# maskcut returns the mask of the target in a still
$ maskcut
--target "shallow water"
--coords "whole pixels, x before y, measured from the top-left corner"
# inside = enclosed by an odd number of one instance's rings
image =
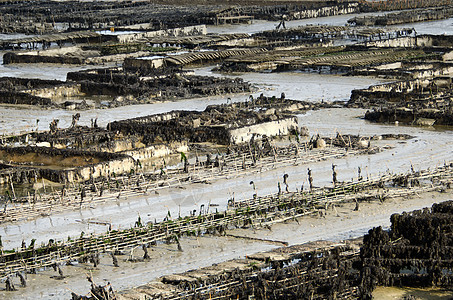
[[[350,99],[351,90],[363,88],[376,84],[389,81],[371,77],[353,77],[331,74],[320,74],[316,72],[309,73],[303,72],[260,73],[248,72],[250,73],[238,73],[234,74],[211,72],[212,66],[195,69],[195,75],[209,76],[240,77],[260,90],[255,94],[263,93],[267,96],[273,96],[280,97],[284,91],[286,98],[304,101],[314,102],[329,101],[346,101]]]
[[[433,21],[425,22],[420,22],[403,24],[397,25],[389,26],[386,28],[414,28],[418,35],[423,34],[445,35],[449,35],[453,34],[453,18],[449,18],[449,19]]]
[[[6,226],[0,229],[0,235],[4,236],[4,245],[8,247],[18,247],[22,239],[29,240],[37,233],[36,228],[39,228],[40,236],[39,241],[46,241],[50,238],[63,238],[68,235],[75,236],[82,230],[86,232],[105,232],[105,226],[85,224],[84,221],[94,218],[101,221],[113,222],[115,227],[128,227],[135,222],[139,213],[148,221],[163,218],[168,210],[172,211],[172,215],[177,215],[179,210],[184,214],[210,201],[219,205],[222,210],[234,190],[237,199],[244,199],[253,196],[248,182],[253,179],[261,193],[276,192],[277,182],[284,173],[290,174],[293,189],[306,183],[306,166],[302,167],[290,167],[240,179],[223,180],[211,185],[195,185],[185,190],[167,190],[158,195],[118,202],[114,205],[106,205],[100,208],[62,214],[29,222],[25,222]],[[312,134],[332,135],[337,133],[349,134],[372,135],[386,133],[408,133],[418,138],[404,142],[388,141],[395,148],[373,156],[349,157],[333,161],[338,165],[338,180],[354,178],[358,166],[373,175],[391,169],[396,172],[408,171],[412,162],[416,168],[425,168],[451,160],[453,139],[450,131],[439,131],[422,128],[372,124],[358,118],[364,114],[364,110],[336,109],[329,110],[315,111],[300,115],[299,122],[301,126],[307,126]],[[201,75],[234,77],[238,76],[251,83],[258,89],[253,95],[263,93],[268,96],[279,96],[283,91],[287,98],[315,102],[323,101],[348,100],[352,89],[366,87],[383,81],[379,79],[368,77],[349,77],[312,73],[289,72],[283,73],[249,73],[226,75],[211,72],[212,67],[195,68],[195,74]],[[164,112],[177,109],[196,110],[203,110],[207,105],[225,103],[229,97],[234,101],[244,101],[250,95],[228,95],[172,102],[161,102],[152,104],[128,106],[111,109],[98,109],[87,111],[81,111],[80,125],[90,125],[91,119],[98,118],[98,125],[103,126],[112,121]],[[60,119],[59,128],[69,127],[74,111],[60,110],[37,110],[26,107],[16,108],[9,106],[0,106],[0,133],[16,133],[26,130],[46,130],[52,119]],[[332,161],[309,165],[314,170],[315,184],[322,185],[330,183],[330,165]],[[349,15],[316,19],[333,23],[353,17]],[[32,66],[23,67],[31,73],[37,72]],[[66,65],[59,70],[63,73],[68,70]]]
[[[13,293],[0,291],[1,299],[36,299],[36,294],[46,299],[70,299],[70,290],[83,294],[87,293],[89,286],[85,278],[85,274],[91,274],[97,284],[105,284],[110,281],[116,290],[123,290],[147,283],[161,276],[183,272],[236,258],[242,258],[246,255],[261,251],[265,251],[278,247],[274,244],[224,237],[209,236],[196,238],[181,238],[181,244],[184,252],[176,251],[176,245],[159,245],[149,249],[151,259],[147,262],[132,263],[123,261],[127,256],[118,257],[120,268],[113,268],[110,256],[101,256],[101,263],[96,269],[86,265],[79,265],[62,268],[66,278],[60,280],[53,278],[57,273],[50,268],[36,275],[28,275],[28,287]],[[265,229],[255,231],[239,229],[230,233],[241,236],[249,236],[272,240],[287,241],[291,244],[302,243],[315,240],[327,240],[336,241],[346,238],[353,238],[363,235],[370,227],[381,225],[388,226],[389,217],[393,213],[422,208],[439,201],[445,200],[446,194],[441,199],[439,194],[422,198],[407,199],[403,201],[387,201],[382,204],[376,203],[363,203],[359,212],[353,212],[354,204],[338,206],[335,211],[328,210],[325,218],[309,217],[299,219],[299,223],[291,222],[272,226],[272,231]],[[144,254],[138,249],[133,252],[137,258]]]
[[[30,109],[26,106],[19,108],[4,105],[0,107],[0,134],[16,133],[32,130],[47,130],[50,122],[54,119],[60,119],[59,128],[68,127],[71,123],[72,115],[78,112],[81,114],[80,125],[91,125],[91,119],[98,118],[98,125],[104,126],[110,121],[135,117],[164,112],[175,109],[201,110],[210,104],[225,103],[229,97],[234,101],[244,101],[248,95],[238,95],[232,96],[211,97],[174,102],[167,102],[110,109],[99,109],[87,111],[45,110]],[[276,74],[272,73],[254,73],[238,74],[245,80],[254,84],[259,90],[255,95],[262,92],[266,95],[277,96],[284,92],[287,98],[309,101],[331,101],[340,100],[345,101],[349,98],[351,89],[363,88],[383,81],[375,78],[359,77],[346,77],[313,73],[305,73],[289,72]],[[48,64],[24,64],[2,65],[2,57],[4,52],[0,52],[0,76],[65,80],[67,72],[92,68],[96,66],[73,66],[69,65],[59,66]],[[251,33],[276,27],[274,22],[256,20],[251,24],[209,26],[209,32],[246,32]],[[413,27],[420,33],[437,34],[441,32],[453,33],[453,19],[439,21],[415,23],[408,26],[406,24],[395,26],[395,28],[406,27]],[[312,19],[298,20],[286,22],[288,27],[312,24],[344,25],[347,20],[355,16],[362,16],[367,14],[360,14],[356,15],[344,15]],[[211,67],[205,67],[194,70],[199,75],[224,76],[224,75],[210,72]],[[230,77],[236,77],[233,75],[226,75]],[[36,122],[39,118],[38,127]]]

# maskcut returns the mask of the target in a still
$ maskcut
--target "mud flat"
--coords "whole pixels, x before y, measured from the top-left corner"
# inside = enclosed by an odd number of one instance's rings
[[[118,152],[137,149],[143,146],[150,146],[165,142],[209,143],[224,145],[231,145],[249,142],[253,139],[261,139],[265,137],[284,136],[298,134],[304,136],[309,135],[307,131],[299,132],[299,127],[295,115],[302,112],[332,107],[333,103],[313,103],[288,99],[282,94],[280,98],[261,95],[256,98],[250,96],[246,102],[211,105],[202,111],[172,111],[165,113],[111,122],[104,128],[99,127],[96,120],[92,120],[92,126],[77,126],[81,114],[73,114],[73,122],[69,128],[58,128],[58,122],[52,123],[50,131],[40,132],[32,131],[22,135],[2,138],[2,144],[9,145],[16,143],[23,145],[39,145],[45,142],[49,147],[114,152]]]
[[[280,248],[267,252],[249,255],[244,259],[239,259],[228,261],[211,266],[179,274],[164,276],[149,284],[118,295],[118,299],[137,299],[144,295],[152,299],[182,299],[192,296],[196,293],[202,297],[209,294],[220,299],[237,298],[242,299],[250,295],[260,299],[277,299],[297,295],[297,297],[330,298],[333,294],[338,299],[348,299],[352,297],[358,297],[359,273],[353,267],[358,261],[360,240],[341,243],[336,243],[320,241],[306,244]]]
[[[5,147],[4,163],[3,168],[4,178],[2,182],[14,184],[31,183],[43,178],[56,182],[63,183],[91,179],[101,176],[108,177],[112,174],[120,174],[135,170],[140,160],[144,160],[181,152],[186,152],[188,143],[210,143],[222,145],[233,145],[274,136],[284,136],[299,133],[298,121],[294,113],[320,106],[287,99],[268,98],[263,96],[248,103],[210,106],[203,112],[193,111],[173,111],[168,113],[113,122],[108,124],[106,129],[99,128],[96,124],[96,120],[92,120],[92,128],[76,126],[80,114],[73,115],[73,122],[70,128],[62,130],[58,129],[58,121],[54,120],[50,125],[50,132],[32,132],[16,137],[4,138],[2,142],[6,145],[21,143],[25,145],[44,146],[48,147]],[[48,175],[41,166],[39,171],[36,166],[55,163],[55,167],[68,167],[67,162],[59,161],[61,156],[73,160],[75,164],[79,161],[78,157],[83,156],[86,161],[97,162],[96,157],[104,156],[107,160],[128,158],[132,163],[118,162],[123,167],[103,166],[102,171],[92,164],[88,170],[78,170],[79,176],[58,174],[62,171],[56,171]],[[122,152],[117,157],[111,152]],[[76,151],[87,151],[81,155]],[[15,163],[19,168],[15,170]]]
[[[41,1],[39,8],[31,6],[26,1],[2,3],[0,11],[4,17],[0,25],[1,32],[6,33],[14,32],[40,34],[79,30],[104,29],[115,28],[133,30],[158,30],[186,26],[206,24],[247,23],[254,19],[277,20],[293,20],[331,16],[369,11],[404,9],[405,8],[411,9],[419,7],[434,7],[449,4],[449,1],[418,1],[385,1],[385,3],[360,3],[356,1],[292,1],[252,2],[236,1],[226,4],[220,0],[208,5],[203,1],[199,6],[185,0],[173,5],[162,2],[151,3],[144,1],[113,3],[100,3],[85,1],[67,1],[63,4],[57,1]],[[23,25],[17,26],[18,21]],[[231,7],[233,3],[238,5]]]
[[[245,298],[251,296],[261,299],[279,299],[284,295],[291,298],[306,295],[311,297],[343,299],[358,298],[371,299],[376,285],[395,285],[414,288],[421,287],[440,288],[447,289],[451,288],[451,276],[448,272],[451,268],[450,247],[447,241],[451,233],[451,213],[452,201],[446,201],[420,211],[391,215],[392,226],[389,232],[383,231],[381,227],[374,228],[362,239],[351,240],[340,243],[321,241],[281,248],[270,251],[248,255],[243,259],[232,260],[183,273],[164,276],[146,285],[118,294],[118,299],[139,299],[144,296],[154,299],[183,299],[189,297],[200,297],[207,296],[221,298]],[[424,234],[418,234],[413,231],[414,223],[422,227]],[[425,225],[433,222],[438,226],[427,233]],[[387,268],[389,264],[400,267]],[[409,231],[403,226],[412,226]],[[403,268],[410,271],[398,272]],[[431,245],[435,245],[439,250],[433,249]],[[370,268],[379,268],[380,272]]]
[[[208,5],[204,2],[200,5],[193,6],[191,2],[185,1],[175,5],[168,5],[150,3],[146,1],[124,2],[120,4],[67,1],[63,4],[57,1],[43,1],[39,7],[31,7],[24,2],[10,3],[4,3],[0,8],[1,13],[5,16],[0,27],[3,32],[42,33],[54,32],[58,29],[63,28],[68,31],[76,29],[101,29],[115,27],[140,29],[140,24],[149,24],[149,29],[164,29],[189,25],[234,23],[249,22],[254,19],[265,19],[280,20],[284,15],[290,19],[299,19],[352,13],[361,11],[358,3],[354,1],[296,1],[290,4],[284,3],[267,2],[245,3],[241,1],[240,5],[232,7],[220,1]],[[18,20],[27,26],[20,27],[14,22]]]
[[[452,38],[448,36],[420,35],[412,29],[314,25],[289,29],[284,28],[292,19],[384,9],[380,6],[421,7],[434,2],[413,0],[378,3],[334,2],[250,3],[233,7],[218,3],[198,7],[192,3],[172,6],[144,2],[42,2],[42,7],[23,2],[0,4],[2,28],[12,23],[14,13],[23,24],[42,28],[40,37],[9,36],[1,42],[5,48],[30,48],[6,53],[2,69],[35,68],[43,63],[67,70],[82,63],[93,70],[69,73],[65,81],[1,78],[0,83],[1,97],[21,118],[6,115],[2,126],[12,131],[27,120],[32,130],[18,136],[2,135],[0,153],[4,167],[0,215],[1,231],[0,280],[6,291],[0,291],[1,297],[33,297],[40,293],[45,297],[70,297],[69,287],[76,294],[86,292],[85,272],[93,272],[93,294],[104,299],[108,279],[120,291],[155,280],[160,282],[147,289],[171,298],[206,297],[244,298],[255,291],[257,298],[315,296],[319,298],[369,297],[375,283],[390,284],[402,282],[392,268],[408,266],[398,261],[378,280],[367,276],[357,243],[318,243],[274,251],[270,254],[250,254],[280,246],[327,238],[336,239],[362,235],[372,226],[386,223],[390,213],[419,208],[449,197],[452,179],[450,131],[437,128],[373,124],[358,118],[366,110],[403,108],[418,113],[412,120],[425,125],[432,121],[426,113],[451,110],[450,87]],[[206,24],[232,24],[244,31],[242,24],[258,19],[273,20],[275,30],[254,34],[207,34]],[[390,78],[393,82],[353,92],[349,103],[327,102],[338,97],[346,100],[352,84],[362,87],[364,82],[381,82]],[[427,273],[439,283],[446,282],[432,263],[425,255],[417,264],[434,270]],[[370,257],[369,266],[376,269],[390,259]],[[395,236],[394,244],[405,247],[409,241]],[[224,77],[208,70],[217,64],[217,71],[231,72]],[[201,270],[205,266],[237,258],[224,264]],[[246,77],[265,90],[257,92]],[[417,245],[417,253],[429,251],[426,246]],[[348,78],[325,73],[350,74]],[[336,82],[341,82],[342,91],[335,90]],[[437,256],[447,268],[449,262]],[[117,63],[107,68],[103,63]],[[359,79],[356,75],[374,76]]]
[[[370,137],[345,136],[339,135],[332,140],[319,138],[305,141],[301,144],[291,144],[287,146],[274,146],[270,140],[259,142],[255,141],[248,145],[230,146],[225,154],[218,154],[214,157],[208,152],[204,158],[198,156],[196,146],[192,145],[190,151],[181,158],[185,163],[181,166],[170,166],[164,161],[152,160],[152,168],[146,167],[146,161],[149,157],[140,156],[142,167],[133,169],[127,174],[123,175],[112,173],[103,177],[93,177],[76,185],[66,184],[62,188],[42,189],[35,188],[24,195],[14,194],[8,199],[14,203],[5,204],[2,222],[12,222],[26,219],[30,220],[45,214],[55,214],[61,212],[90,207],[91,208],[130,197],[145,197],[151,194],[159,194],[158,191],[178,187],[182,189],[198,183],[210,184],[223,179],[240,178],[262,172],[289,166],[310,163],[353,155],[374,154],[384,150],[378,147],[369,147]],[[403,140],[411,137],[394,135],[379,138],[390,139],[395,138]],[[279,184],[280,192],[289,188]],[[220,150],[207,148],[205,151],[219,151]],[[190,155],[195,158],[183,160]],[[40,184],[41,180],[36,180],[35,185]],[[136,158],[137,154],[127,151]],[[14,190],[11,184],[11,194]]]
[[[388,174],[372,179],[361,179],[357,181],[340,183],[332,189],[315,189],[310,184],[311,192],[282,193],[231,203],[232,209],[222,212],[211,212],[201,209],[199,214],[191,214],[184,217],[172,218],[170,214],[161,222],[144,224],[140,216],[133,228],[122,230],[109,230],[106,234],[85,236],[81,234],[79,238],[71,238],[66,241],[56,241],[52,239],[47,243],[38,247],[33,240],[28,248],[24,242],[20,250],[8,251],[4,250],[2,273],[5,278],[14,273],[53,265],[75,260],[85,261],[89,259],[97,266],[99,253],[123,251],[132,247],[142,246],[146,256],[146,248],[158,242],[165,241],[175,241],[179,243],[180,236],[219,233],[223,233],[230,228],[245,227],[257,228],[271,226],[277,223],[315,213],[330,205],[351,202],[355,201],[357,210],[359,201],[381,200],[397,197],[405,197],[431,191],[445,191],[451,181],[452,172],[451,165],[446,165],[435,170],[427,171],[411,172],[407,174]]]
[[[101,128],[96,124],[97,120],[92,120],[92,127],[76,126],[81,114],[74,114],[70,128],[58,129],[58,120],[54,120],[50,125],[50,130],[46,132],[30,132],[20,136],[5,137],[1,140],[4,145],[3,184],[14,184],[35,183],[44,179],[63,184],[91,180],[101,177],[108,178],[130,172],[133,174],[143,167],[141,162],[181,152],[181,160],[184,164],[184,172],[189,173],[190,162],[183,152],[189,151],[188,144],[209,143],[213,145],[231,146],[248,143],[254,145],[255,141],[263,141],[265,145],[258,145],[254,148],[235,148],[240,154],[249,153],[254,162],[262,155],[269,156],[260,152],[261,148],[268,152],[270,147],[276,157],[277,151],[268,139],[277,136],[308,136],[308,131],[299,129],[298,120],[295,114],[309,110],[330,107],[332,104],[316,104],[286,99],[283,94],[280,98],[261,96],[255,99],[251,97],[249,102],[208,106],[204,111],[175,111],[109,123],[106,128]],[[367,141],[342,137],[339,147],[359,147],[360,141],[365,149],[369,146]],[[317,137],[305,144],[305,148],[324,148],[327,142]],[[218,154],[214,163],[209,153],[206,164],[223,169],[225,160],[221,162]],[[68,161],[73,161],[77,170],[68,171]],[[340,136],[335,140],[331,140],[331,146],[339,142]],[[104,160],[113,161],[105,165],[100,163]],[[246,168],[245,156],[242,168]],[[137,188],[141,179],[137,177]],[[21,144],[27,147],[14,147]],[[89,162],[78,166],[83,161]],[[197,156],[196,164],[200,163]],[[296,146],[296,156],[299,151]]]

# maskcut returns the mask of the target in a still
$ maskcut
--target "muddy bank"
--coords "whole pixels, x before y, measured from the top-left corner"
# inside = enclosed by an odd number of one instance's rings
[[[192,144],[187,149],[187,145],[174,143],[168,144],[161,150],[158,145],[145,148],[121,152],[132,156],[139,161],[138,168],[123,175],[112,173],[108,176],[97,178],[93,177],[83,183],[79,182],[77,186],[69,185],[64,186],[62,192],[58,189],[49,191],[43,181],[41,189],[28,191],[32,195],[39,194],[39,199],[34,199],[30,206],[30,196],[26,193],[16,194],[13,205],[7,205],[5,214],[1,216],[1,222],[14,222],[22,220],[35,218],[45,213],[54,214],[88,207],[93,209],[97,206],[111,200],[126,200],[130,197],[136,198],[145,197],[170,190],[175,187],[182,189],[190,188],[197,184],[211,184],[223,179],[241,178],[245,176],[252,176],[256,173],[301,164],[323,161],[329,159],[380,153],[390,147],[378,147],[371,145],[381,140],[390,140],[395,139],[401,142],[412,137],[405,135],[384,135],[372,137],[344,135],[339,134],[331,138],[315,136],[308,138],[295,138],[297,143],[274,145],[274,141],[267,139],[262,141],[256,140],[250,143],[228,147],[225,153],[218,153],[221,149]],[[278,184],[280,194],[283,190],[290,191],[286,179],[284,185]],[[18,209],[14,203],[29,204]],[[147,160],[148,159],[167,155],[162,159]],[[172,153],[177,152],[177,157],[167,156]],[[37,181],[34,186],[38,186],[41,182]],[[78,197],[83,194],[81,201]]]
[[[453,175],[452,165],[445,165],[433,171],[426,170],[417,172],[412,171],[406,174],[387,174],[377,178],[369,179],[360,178],[356,181],[337,183],[333,189],[327,188],[315,188],[310,184],[310,192],[282,192],[237,202],[233,198],[229,205],[229,209],[225,211],[211,210],[203,205],[200,210],[191,212],[184,217],[172,218],[170,213],[160,222],[151,222],[145,223],[139,216],[133,228],[121,230],[109,230],[104,234],[87,236],[83,233],[78,237],[64,241],[51,240],[38,246],[32,241],[28,248],[24,242],[20,250],[5,251],[2,257],[5,265],[1,272],[5,279],[12,273],[55,265],[55,258],[52,253],[58,252],[65,255],[57,259],[60,263],[77,260],[81,262],[92,261],[96,267],[99,254],[121,251],[141,246],[145,249],[162,241],[179,243],[180,236],[193,236],[218,233],[223,234],[230,228],[265,228],[279,222],[317,213],[330,205],[351,202],[355,202],[358,211],[359,201],[382,201],[386,199],[404,197],[432,191],[446,191]]]
[[[101,263],[94,269],[92,263],[81,264],[70,267],[61,266],[65,278],[59,280],[59,273],[51,268],[41,271],[37,274],[27,274],[27,288],[21,288],[19,278],[13,277],[13,282],[19,291],[12,292],[0,291],[3,299],[34,299],[36,294],[49,298],[70,299],[71,293],[68,288],[78,294],[86,294],[90,288],[85,273],[92,273],[95,283],[104,285],[110,282],[116,291],[129,290],[144,285],[166,275],[178,274],[235,259],[281,247],[280,244],[270,242],[226,236],[206,236],[197,238],[193,237],[180,239],[183,252],[177,250],[176,244],[154,246],[148,250],[150,260],[142,260],[144,253],[140,248],[134,250],[133,255],[137,262],[128,261],[130,253],[117,256],[119,268],[114,267],[111,256],[101,256]],[[331,210],[325,215],[327,219],[316,217],[301,218],[297,221],[288,221],[283,224],[275,224],[270,231],[265,229],[253,231],[245,229],[232,231],[233,236],[251,236],[267,240],[286,241],[291,245],[297,245],[322,239],[337,242],[362,236],[373,226],[387,225],[391,214],[396,212],[400,213],[429,206],[434,203],[448,199],[447,195],[439,194],[442,198],[431,195],[421,198],[389,200],[383,203],[361,203],[361,211],[353,211],[355,204],[350,204],[336,207],[337,211]],[[63,237],[67,235],[68,221],[72,216],[66,214],[64,224],[66,231]],[[88,228],[103,230],[104,226],[91,224]],[[91,212],[83,222],[95,221]],[[156,204],[152,203],[149,211],[156,211]],[[59,221],[53,217],[54,226],[58,227]],[[32,224],[32,226],[44,226],[41,222]],[[205,259],[201,261],[198,259],[201,255]],[[74,217],[80,219],[78,212]],[[2,235],[4,244],[7,239]],[[154,218],[147,216],[150,221]],[[169,257],[164,261],[162,257]],[[109,219],[105,217],[98,220]],[[143,212],[142,217],[146,218]],[[88,232],[86,228],[82,230]]]

